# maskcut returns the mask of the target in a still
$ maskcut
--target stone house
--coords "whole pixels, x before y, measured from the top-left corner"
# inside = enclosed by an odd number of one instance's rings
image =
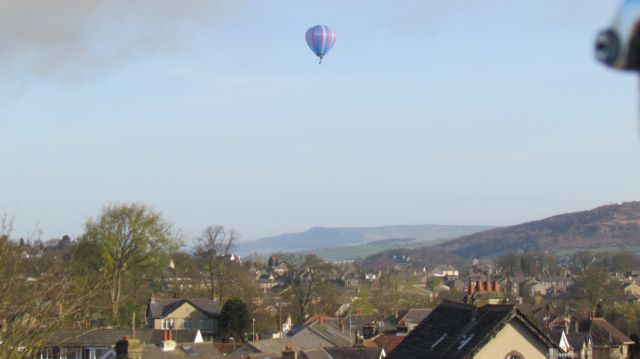
[[[163,299],[157,299],[152,296],[147,307],[146,317],[147,327],[158,330],[168,329],[179,330],[200,330],[203,336],[210,337],[215,336],[219,334],[219,325],[220,307],[217,301],[205,298]]]
[[[557,357],[557,345],[552,341],[512,305],[488,305],[478,308],[474,306],[445,300],[437,307],[388,355],[388,359],[422,358],[426,359],[435,358],[445,358],[449,359],[466,358],[494,359],[510,358],[545,359],[549,357]]]
[[[631,283],[626,283],[623,288],[624,292],[624,293],[634,295],[640,295],[640,286],[637,284],[633,282]]]

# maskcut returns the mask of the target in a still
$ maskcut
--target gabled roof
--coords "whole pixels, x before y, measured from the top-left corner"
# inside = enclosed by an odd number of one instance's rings
[[[554,331],[548,333],[548,335],[552,341],[558,345],[558,347],[561,351],[566,353],[575,350],[576,347],[572,345],[572,344],[564,330]]]
[[[418,324],[428,316],[432,311],[432,309],[410,309],[400,320],[399,322],[403,322],[406,324],[411,323]]]
[[[100,328],[87,330],[81,329],[62,329],[58,330],[46,341],[45,346],[59,346],[63,347],[80,346],[111,346],[126,336],[132,337],[132,329],[116,329]],[[150,344],[160,343],[163,339],[163,332],[160,330],[146,329],[136,329],[136,338],[143,343]],[[173,331],[174,335],[173,339],[180,343],[193,343],[196,336],[197,330],[180,330]]]
[[[603,318],[595,318],[583,321],[580,325],[580,332],[587,332],[591,334],[592,344],[594,346],[607,346],[612,345],[617,346],[625,344],[629,345],[635,343],[631,339],[607,321]]]
[[[327,352],[332,359],[379,359],[382,353],[382,349],[365,348],[351,347],[343,347],[339,348],[323,348],[323,350]]]
[[[294,347],[303,349],[310,348],[315,348],[323,346],[336,346],[349,345],[350,343],[347,337],[343,336],[342,333],[338,332],[318,323],[314,323],[298,331],[294,335],[287,337],[295,345]]]
[[[386,353],[389,353],[396,349],[402,341],[407,337],[400,335],[385,333],[383,333],[378,335],[372,339],[375,344],[380,348],[384,349]]]
[[[327,352],[322,348],[318,348],[314,349],[311,349],[305,350],[301,352],[299,358],[302,359],[331,359],[331,358]]]
[[[567,338],[572,347],[577,351],[581,351],[583,348],[585,344],[589,344],[590,340],[591,341],[589,333],[571,332],[567,334]]]
[[[259,353],[272,353],[270,354],[281,353],[287,346],[291,346],[291,342],[287,339],[267,339],[265,340],[256,341],[252,342],[249,342],[246,344]]]
[[[148,316],[153,319],[158,319],[163,318],[187,302],[210,317],[218,316],[220,312],[220,307],[217,301],[205,298],[187,298],[177,299],[173,298],[169,299],[158,299],[152,298],[149,302],[147,313]]]
[[[433,310],[430,315],[417,326],[394,351],[389,354],[389,359],[412,358],[446,358],[450,359],[465,358],[476,353],[486,345],[496,333],[513,320],[517,320],[525,326],[541,341],[550,348],[556,348],[555,344],[522,315],[513,305],[489,305],[479,308],[469,305],[446,300]]]

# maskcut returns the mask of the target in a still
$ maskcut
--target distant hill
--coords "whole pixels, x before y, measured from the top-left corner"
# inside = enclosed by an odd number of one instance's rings
[[[303,232],[283,234],[277,236],[262,238],[257,240],[238,243],[236,250],[241,256],[255,253],[292,252],[349,246],[357,246],[385,240],[400,241],[431,241],[440,239],[453,238],[492,228],[488,226],[442,225],[401,225],[374,227],[347,227],[341,228],[315,227]],[[384,247],[384,242],[377,245]]]
[[[413,238],[394,238],[370,242],[364,244],[338,247],[309,250],[326,261],[341,261],[357,259],[363,259],[367,256],[394,249],[400,249],[409,251],[413,248],[418,248],[426,246],[431,246],[451,238],[447,238],[432,240],[426,240],[420,241]]]
[[[590,210],[558,215],[544,219],[513,226],[497,228],[477,233],[466,235],[459,238],[441,243],[434,247],[452,254],[468,258],[495,257],[511,251],[547,251],[557,254],[565,253],[581,249],[590,249],[603,248],[640,250],[640,202],[628,202],[603,206]]]
[[[394,258],[394,256],[406,256],[410,257],[410,263],[419,268],[423,266],[430,268],[438,264],[451,264],[459,268],[463,268],[470,262],[462,257],[448,252],[443,249],[433,245],[428,245],[423,247],[413,248],[401,248],[382,251],[368,256],[364,259],[363,264],[367,267],[372,268],[389,267],[399,263]]]

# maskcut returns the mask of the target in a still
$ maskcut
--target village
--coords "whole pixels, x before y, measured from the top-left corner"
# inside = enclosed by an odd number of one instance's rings
[[[121,318],[116,320],[98,307],[96,298],[90,298],[71,315],[63,310],[61,302],[52,307],[51,318],[57,323],[47,338],[37,344],[33,358],[105,359],[118,357],[118,343],[125,343],[129,358],[175,358],[187,356],[245,358],[497,358],[632,358],[638,352],[637,321],[640,305],[640,259],[631,252],[607,253],[579,252],[560,258],[545,254],[508,253],[493,260],[472,260],[464,266],[442,263],[417,263],[408,255],[392,255],[381,265],[358,261],[326,262],[312,254],[273,254],[266,257],[247,259],[232,253],[234,237],[220,226],[208,229],[202,235],[217,233],[217,237],[209,237],[195,253],[177,252],[165,263],[136,274],[146,279],[128,277],[122,296],[133,310],[120,310]],[[13,244],[23,264],[33,271],[55,265],[78,247],[78,242],[66,237],[46,242]],[[5,316],[1,333],[10,333],[16,323]],[[46,276],[26,278],[26,283],[45,281]]]
[[[640,72],[640,0],[441,1],[63,0],[0,0],[0,189],[0,359],[640,359],[640,162],[637,76]]]

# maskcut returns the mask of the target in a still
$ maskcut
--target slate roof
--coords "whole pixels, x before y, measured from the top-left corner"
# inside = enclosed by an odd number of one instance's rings
[[[432,312],[432,309],[410,309],[400,320],[400,322],[404,322],[405,324],[412,323],[417,324],[421,322]]]
[[[316,348],[322,346],[347,346],[351,344],[348,336],[347,327],[344,328],[345,333],[334,327],[322,324],[318,321],[298,329],[291,335],[287,337],[290,341],[294,343],[296,348],[306,349],[307,348]],[[351,333],[354,335],[355,331]]]
[[[570,332],[571,333],[567,334],[567,338],[571,346],[577,351],[581,351],[583,347],[587,342],[590,338],[590,334],[588,333]]]
[[[291,342],[287,339],[267,339],[253,342],[249,342],[246,344],[253,348],[256,352],[261,353],[280,353],[280,354],[284,351],[287,346],[291,346]]]
[[[142,352],[142,357],[145,358],[164,359],[185,358],[189,358],[189,356],[182,345],[179,346],[173,351],[164,352],[161,347],[153,345],[144,345]],[[195,357],[204,358],[222,358],[222,354],[218,351],[212,343],[200,343],[187,345],[198,355]]]
[[[592,344],[594,347],[599,346],[611,346],[609,345],[617,346],[625,344],[629,345],[635,343],[631,339],[603,318],[594,318],[589,320],[586,320],[580,323],[580,332],[587,332],[591,334]]]
[[[325,324],[330,326],[339,330],[340,328],[340,323],[342,320],[342,326],[346,332],[349,330],[349,324],[350,322],[352,327],[351,330],[354,334],[356,330],[361,334],[363,326],[370,324],[372,322],[379,322],[377,316],[373,315],[358,315],[352,314],[351,317],[347,316],[343,318],[325,318],[324,321]]]
[[[46,341],[45,346],[78,347],[94,346],[99,347],[110,347],[125,336],[131,337],[132,332],[131,329],[113,329],[101,328],[88,330],[80,329],[62,329],[57,331]],[[146,344],[154,344],[163,341],[163,334],[161,330],[145,329],[137,329],[135,338]],[[174,335],[173,339],[180,343],[193,343],[198,330],[180,330],[173,331]]]
[[[362,327],[376,320],[376,317],[372,315],[352,315],[351,318],[325,318],[321,320],[321,315],[315,315],[307,320],[304,324],[296,326],[289,334],[288,338],[297,343],[299,348],[309,348],[323,346],[350,346],[355,338],[356,331],[362,335]],[[349,332],[349,327],[351,319],[351,332]]]
[[[424,320],[412,331],[396,349],[389,354],[388,359],[415,358],[445,358],[452,359],[470,357],[481,349],[500,330],[513,320],[517,320],[527,327],[535,335],[550,348],[556,348],[555,344],[522,315],[513,305],[489,305],[479,308],[469,305],[445,300]]]
[[[316,348],[318,349],[314,349],[306,350],[300,353],[299,358],[302,359],[331,359],[331,358],[327,352],[321,348]]]
[[[335,359],[379,359],[381,355],[381,349],[366,348],[348,347],[342,347],[340,348],[324,348],[322,349],[328,353],[330,358]]]
[[[219,316],[220,310],[220,306],[218,302],[207,298],[193,298],[173,299],[175,298],[167,299],[158,299],[154,298],[150,300],[148,308],[148,314],[150,318],[155,319],[162,318],[169,314],[185,303],[189,303],[204,313],[211,317]]]
[[[46,341],[45,346],[62,346],[66,347],[79,346],[99,346],[108,347],[113,345],[125,336],[131,337],[132,331],[129,329],[110,329],[103,328],[99,329],[88,330],[78,329],[64,329],[58,330]],[[136,338],[144,343],[152,343],[153,330],[149,329],[136,330]]]

